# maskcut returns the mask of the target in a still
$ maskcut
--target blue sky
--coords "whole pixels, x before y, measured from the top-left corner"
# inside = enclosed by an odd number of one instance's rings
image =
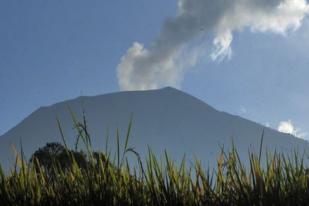
[[[162,0],[150,1],[137,0],[133,1],[100,1],[64,0],[34,1],[2,0],[0,6],[0,135],[14,126],[37,108],[82,95],[94,95],[120,91],[117,75],[117,68],[122,58],[134,42],[140,42],[148,48],[159,35],[166,18],[175,16],[177,11],[177,0],[166,1]],[[186,72],[179,86],[183,90],[203,100],[216,108],[277,128],[280,122],[290,120],[299,133],[309,132],[309,80],[309,60],[308,56],[309,46],[309,20],[305,17],[300,28],[294,32],[288,32],[286,36],[268,32],[253,32],[247,28],[233,33],[232,56],[221,61],[213,61],[209,56],[213,48],[212,42],[213,38],[211,34],[207,35],[203,38],[191,41],[185,46],[192,47],[203,45],[199,50],[202,54],[197,63]]]

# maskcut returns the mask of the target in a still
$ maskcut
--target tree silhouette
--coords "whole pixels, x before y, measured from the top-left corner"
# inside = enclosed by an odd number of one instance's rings
[[[71,168],[73,162],[72,160],[72,156],[80,168],[85,169],[87,166],[88,162],[86,156],[83,152],[79,152],[70,150],[66,150],[64,146],[63,146],[59,143],[54,142],[52,143],[48,143],[43,147],[34,152],[30,159],[30,163],[34,163],[36,165],[37,169],[39,165],[44,168],[47,173],[47,174],[51,175],[53,172],[55,168],[55,166],[59,166],[63,171],[66,171]]]
[[[84,170],[91,166],[95,169],[98,169],[100,161],[105,165],[108,164],[113,167],[108,161],[106,157],[103,153],[99,152],[92,152],[91,156],[92,157],[88,159],[86,154],[82,151],[70,150],[66,149],[64,146],[56,142],[51,143],[47,143],[44,147],[40,148],[36,151],[32,155],[29,162],[34,165],[37,170],[43,168],[48,176],[53,177],[56,173],[55,169],[60,169],[65,172],[72,168],[73,160],[76,162],[80,169]]]

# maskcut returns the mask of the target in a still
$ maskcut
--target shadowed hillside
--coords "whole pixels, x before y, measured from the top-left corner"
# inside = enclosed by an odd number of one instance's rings
[[[27,159],[38,148],[49,142],[57,142],[61,141],[56,119],[59,118],[65,137],[69,145],[73,146],[76,134],[72,127],[72,119],[69,108],[81,119],[83,109],[84,109],[88,127],[94,149],[104,149],[107,135],[111,146],[115,145],[116,128],[119,128],[120,137],[124,137],[129,120],[133,117],[131,144],[143,157],[147,152],[148,145],[152,148],[155,154],[162,154],[166,148],[171,156],[179,160],[186,154],[190,160],[195,156],[202,160],[203,164],[213,166],[222,145],[227,149],[234,143],[238,150],[240,157],[247,157],[248,149],[252,151],[258,151],[261,136],[264,128],[264,144],[263,148],[273,152],[277,151],[290,152],[296,148],[300,151],[304,148],[308,148],[309,144],[305,141],[287,134],[281,133],[248,120],[216,110],[200,100],[181,91],[171,88],[166,88],[157,90],[122,92],[91,97],[83,97],[55,104],[48,107],[43,107],[37,110],[15,127],[0,137],[0,158],[2,164],[7,167],[13,156],[9,144],[15,144],[18,148],[21,142]]]

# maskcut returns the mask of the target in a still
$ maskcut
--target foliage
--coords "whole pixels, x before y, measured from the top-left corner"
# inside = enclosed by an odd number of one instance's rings
[[[266,167],[261,166],[259,155],[249,154],[250,163],[249,168],[243,166],[235,148],[227,153],[222,152],[218,159],[218,166],[213,170],[204,170],[199,161],[195,161],[194,165],[188,168],[185,159],[178,165],[165,153],[163,162],[159,161],[150,149],[147,159],[144,164],[136,151],[128,146],[128,142],[131,128],[131,122],[125,140],[123,151],[120,147],[119,135],[117,135],[117,153],[116,158],[111,158],[107,153],[93,153],[90,145],[86,146],[87,166],[83,168],[78,163],[77,157],[73,151],[68,149],[64,140],[64,146],[53,144],[39,150],[34,155],[39,161],[34,161],[34,157],[28,164],[24,161],[19,162],[18,168],[6,175],[0,168],[0,205],[27,205],[31,206],[46,205],[138,205],[157,205],[184,205],[188,206],[201,205],[309,205],[309,176],[302,159],[295,153],[294,158],[287,158],[282,155],[276,154],[268,156]],[[75,126],[85,144],[90,144],[90,139],[85,124],[78,122],[75,118]],[[69,164],[59,167],[61,159],[55,158],[51,163],[44,164],[46,152],[58,156],[65,153]],[[127,160],[128,154],[134,154],[140,167],[131,167]],[[48,176],[51,169],[55,173],[51,182]],[[45,170],[46,164],[49,169]]]
[[[72,155],[77,164],[80,169],[86,169],[91,164],[87,158],[86,154],[82,151],[79,152],[75,150],[66,150],[64,146],[56,142],[51,143],[47,143],[44,147],[40,148],[36,151],[34,153],[31,157],[29,163],[35,165],[37,172],[41,168],[43,168],[50,178],[55,175],[55,165],[65,172],[69,171],[72,166],[71,155]],[[97,152],[93,152],[92,154],[96,163],[99,158],[104,158],[104,154]]]

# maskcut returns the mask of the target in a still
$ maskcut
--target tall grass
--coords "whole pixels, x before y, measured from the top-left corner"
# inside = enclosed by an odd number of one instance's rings
[[[261,151],[259,155],[248,153],[250,161],[249,167],[243,165],[234,147],[229,153],[220,152],[217,163],[217,168],[204,170],[197,159],[191,168],[186,165],[185,159],[178,164],[172,161],[166,152],[164,156],[164,161],[159,161],[150,149],[144,165],[139,155],[128,143],[132,123],[129,124],[123,147],[121,149],[119,133],[117,133],[117,154],[115,158],[110,156],[106,150],[100,158],[96,159],[92,156],[91,142],[85,119],[80,122],[73,116],[73,122],[79,135],[77,141],[81,140],[85,144],[90,164],[86,168],[80,168],[67,146],[59,122],[59,127],[67,153],[71,158],[71,167],[64,171],[56,162],[53,168],[55,176],[51,179],[41,164],[37,161],[29,163],[23,159],[23,155],[17,156],[15,169],[7,175],[0,166],[0,205],[27,205],[31,206],[42,205],[64,205],[68,206],[85,205],[164,205],[264,205],[309,205],[309,175],[303,161],[295,152],[294,158],[287,158],[279,154],[269,155],[267,159],[266,167],[262,166],[260,161]],[[132,167],[128,162],[127,155],[134,154],[139,166]]]

